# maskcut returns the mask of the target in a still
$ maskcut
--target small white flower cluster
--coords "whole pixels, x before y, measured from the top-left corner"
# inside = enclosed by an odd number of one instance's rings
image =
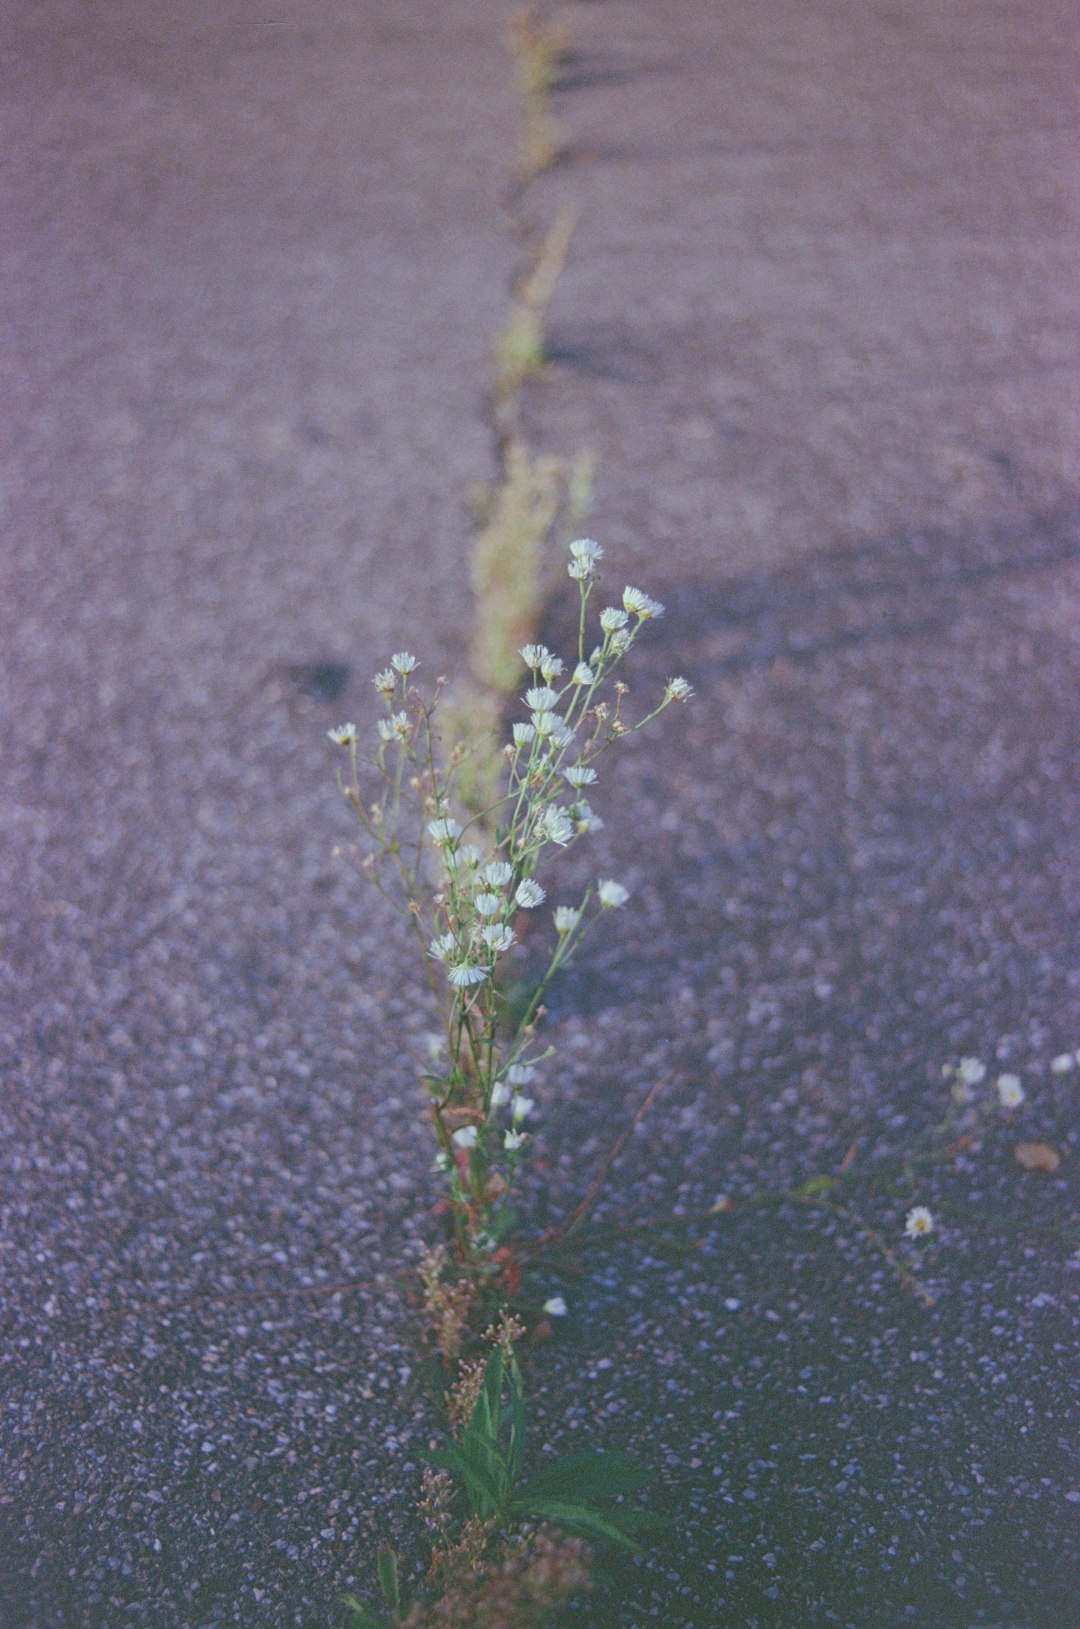
[[[962,1106],[974,1103],[976,1099],[975,1087],[979,1085],[986,1079],[988,1071],[985,1063],[976,1057],[962,1057],[958,1065],[945,1064],[942,1071],[945,1079],[952,1081],[951,1093],[955,1104]],[[998,1075],[995,1083],[999,1105],[1008,1110],[1019,1107],[1025,1100],[1026,1096],[1021,1079],[1016,1073],[1003,1073]],[[1051,1067],[1062,1073],[1062,1059],[1055,1059]]]
[[[905,1221],[904,1232],[910,1238],[915,1239],[925,1237],[934,1231],[935,1224],[932,1212],[925,1206],[919,1205],[913,1207],[908,1211]]]

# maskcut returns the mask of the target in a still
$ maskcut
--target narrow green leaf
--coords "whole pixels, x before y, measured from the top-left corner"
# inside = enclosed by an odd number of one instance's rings
[[[350,1629],[388,1629],[387,1622],[383,1616],[375,1612],[351,1594],[341,1598],[350,1615]]]
[[[398,1613],[400,1606],[399,1579],[399,1570],[397,1554],[391,1546],[384,1544],[379,1549],[377,1555],[377,1572],[384,1598],[392,1613]]]
[[[564,1499],[523,1497],[514,1500],[510,1508],[513,1513],[552,1521],[572,1533],[604,1539],[630,1551],[637,1551],[641,1548],[616,1524],[616,1519],[607,1514],[602,1514],[590,1506]]]
[[[456,1444],[449,1444],[442,1450],[421,1456],[429,1463],[451,1471],[463,1481],[469,1498],[472,1514],[483,1520],[487,1520],[498,1514],[505,1502],[498,1484],[464,1455]]]
[[[601,1453],[583,1451],[570,1454],[544,1464],[528,1478],[521,1493],[543,1497],[613,1498],[619,1495],[634,1492],[646,1485],[648,1478],[646,1471],[632,1455],[621,1453]]]

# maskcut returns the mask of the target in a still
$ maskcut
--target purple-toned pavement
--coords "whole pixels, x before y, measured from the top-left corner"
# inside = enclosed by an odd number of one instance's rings
[[[551,1002],[552,1071],[529,1224],[564,1215],[591,1181],[615,1128],[657,1078],[672,1078],[604,1190],[596,1227],[629,1226],[545,1281],[571,1311],[531,1366],[539,1443],[635,1448],[675,1533],[577,1612],[586,1627],[1065,1629],[1080,1618],[1076,1393],[1078,1072],[1049,1066],[1080,1043],[1080,330],[1077,318],[1078,35],[1064,0],[578,0],[556,107],[570,150],[517,204],[538,230],[566,203],[581,215],[550,315],[552,366],[525,402],[536,446],[599,454],[594,516],[612,590],[637,582],[668,605],[634,667],[631,706],[683,671],[698,699],[613,768],[593,802],[607,823],[588,862],[636,896]],[[430,1428],[399,1277],[429,1221],[430,1177],[412,1063],[431,1021],[403,934],[331,854],[351,832],[333,789],[327,726],[375,716],[370,673],[404,646],[433,674],[459,670],[469,623],[469,492],[494,474],[486,402],[493,339],[520,256],[505,211],[518,114],[496,0],[145,5],[15,1],[0,40],[4,163],[1,638],[4,916],[0,1000],[0,1624],[6,1629],[331,1625],[342,1590],[368,1588],[376,1543],[404,1540]],[[1027,1100],[941,1166],[896,1177],[944,1116],[943,1064],[969,1054],[1022,1077]],[[834,1172],[848,1158],[840,1209],[744,1202]],[[1022,1170],[1013,1146],[1046,1141],[1064,1156],[1056,1174]],[[902,1236],[908,1205],[928,1204],[938,1228],[920,1248]],[[566,638],[568,600],[554,587],[544,637]]]

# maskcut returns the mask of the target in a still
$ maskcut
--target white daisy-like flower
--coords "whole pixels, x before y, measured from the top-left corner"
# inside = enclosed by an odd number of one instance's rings
[[[355,744],[357,740],[357,730],[355,724],[349,722],[328,731],[328,737],[334,743],[341,746],[350,746]]]
[[[585,581],[592,577],[593,569],[587,562],[572,560],[567,565],[568,576],[575,581]]]
[[[957,1068],[958,1078],[966,1084],[972,1086],[977,1085],[985,1078],[987,1071],[986,1065],[979,1059],[974,1057],[962,1057]]]
[[[481,939],[488,949],[497,954],[503,953],[511,948],[515,942],[515,937],[511,929],[505,926],[492,925],[485,928],[481,931]]]
[[[1058,1055],[1051,1061],[1050,1068],[1052,1072],[1059,1075],[1069,1073],[1076,1068],[1077,1060],[1075,1054],[1067,1052]]]
[[[429,953],[436,959],[446,961],[457,951],[457,942],[453,934],[445,933],[432,940],[429,946]]]
[[[512,1087],[516,1089],[529,1084],[535,1077],[536,1071],[532,1065],[524,1064],[513,1064],[507,1071],[507,1080]]]
[[[529,688],[525,693],[525,702],[531,712],[542,712],[556,708],[559,699],[558,695],[552,688],[545,686]]]
[[[531,719],[537,735],[545,738],[550,738],[562,723],[557,714],[551,710],[532,712]]]
[[[527,666],[534,671],[538,671],[546,659],[550,659],[550,653],[545,645],[537,644],[528,644],[518,651]]]
[[[598,897],[603,908],[618,908],[624,905],[630,897],[629,892],[625,887],[613,880],[601,880],[598,885]]]
[[[509,1101],[511,1094],[510,1086],[504,1081],[497,1081],[492,1089],[490,1100],[491,1108],[497,1108],[503,1106]]]
[[[608,607],[600,614],[600,626],[605,633],[612,633],[626,627],[629,619],[627,611],[616,607]]]
[[[560,750],[569,745],[573,741],[576,731],[568,726],[560,719],[551,732],[550,739],[553,745]]]
[[[390,719],[382,719],[378,721],[378,733],[383,741],[404,740],[409,732],[409,726],[408,715],[402,711],[391,715]]]
[[[507,861],[494,860],[485,865],[479,874],[481,880],[495,887],[505,886],[511,879],[513,872],[512,866]]]
[[[628,649],[632,639],[632,635],[629,629],[624,628],[615,631],[610,637],[610,650],[619,656]]]
[[[595,783],[598,777],[596,772],[593,768],[583,765],[575,765],[563,770],[564,777],[571,785],[577,788]]]
[[[463,829],[457,821],[449,817],[444,817],[428,822],[428,832],[434,844],[440,848],[452,845],[461,834]]]
[[[475,845],[469,844],[462,847],[459,852],[459,858],[463,863],[471,868],[475,868],[484,858],[484,851]]]
[[[1007,1073],[998,1076],[996,1084],[999,1099],[1001,1106],[1007,1109],[1018,1107],[1025,1099],[1025,1092],[1019,1076],[1011,1073]]]
[[[415,670],[419,664],[418,660],[408,652],[399,652],[392,655],[391,659],[391,665],[400,675],[406,675]]]
[[[470,1149],[476,1146],[478,1134],[478,1128],[474,1125],[469,1125],[460,1128],[452,1134],[452,1143],[461,1148]]]
[[[512,1110],[512,1117],[516,1124],[526,1119],[531,1113],[535,1107],[535,1099],[519,1096],[514,1099]]]
[[[916,1206],[908,1211],[905,1220],[905,1234],[911,1238],[926,1236],[934,1230],[934,1220],[931,1212],[926,1206]]]
[[[623,605],[626,611],[636,616],[641,620],[660,617],[664,611],[663,605],[636,588],[628,586],[623,590]]]
[[[494,915],[499,911],[501,904],[500,896],[492,892],[483,892],[476,895],[474,902],[475,908],[478,914],[485,917]]]
[[[581,914],[580,909],[567,906],[560,906],[555,908],[554,915],[554,924],[557,932],[560,936],[568,934],[575,929],[580,919]]]
[[[562,1317],[567,1315],[568,1307],[564,1297],[560,1295],[556,1295],[546,1300],[542,1307],[542,1311],[551,1317]]]
[[[545,682],[549,684],[564,672],[564,664],[561,658],[554,656],[549,653],[540,665],[540,673]]]
[[[512,1130],[507,1130],[504,1135],[503,1142],[503,1148],[509,1151],[514,1151],[520,1148],[527,1140],[529,1134]]]
[[[515,899],[518,906],[528,909],[533,908],[542,903],[545,897],[545,893],[542,887],[531,879],[525,879],[519,884],[515,894]]]
[[[534,725],[529,723],[514,723],[513,728],[513,739],[516,746],[520,748],[530,743],[536,737],[536,730]]]
[[[488,970],[471,964],[462,964],[450,969],[448,976],[449,983],[456,988],[466,988],[484,982],[488,975]]]
[[[665,689],[664,696],[665,701],[676,701],[685,702],[692,698],[694,694],[692,688],[686,679],[682,677],[675,677],[668,681]]]
[[[396,688],[396,676],[390,668],[377,673],[372,680],[375,688],[385,695],[392,695]]]
[[[579,834],[602,830],[605,822],[593,812],[590,805],[586,801],[582,800],[575,803],[569,812]]]
[[[536,826],[545,839],[561,846],[566,846],[574,837],[574,827],[566,812],[558,806],[549,804],[544,807]]]
[[[601,545],[591,538],[580,538],[572,541],[569,546],[570,555],[576,560],[581,560],[592,566],[603,557],[604,550]]]
[[[595,675],[591,667],[586,662],[579,662],[575,667],[572,677],[572,682],[578,686],[587,686],[595,683]]]

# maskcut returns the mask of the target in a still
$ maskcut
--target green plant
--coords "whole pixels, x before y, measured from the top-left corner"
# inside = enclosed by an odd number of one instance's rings
[[[577,211],[561,210],[535,253],[531,264],[515,283],[509,314],[496,342],[497,373],[495,391],[496,407],[505,413],[506,406],[527,380],[541,375],[547,360],[545,328],[547,313],[563,268],[578,218]]]
[[[561,156],[563,149],[550,104],[551,95],[557,86],[559,70],[571,45],[569,19],[562,17],[545,22],[534,13],[523,9],[510,18],[510,46],[516,77],[524,101],[521,153],[521,169],[527,179],[553,165]]]

